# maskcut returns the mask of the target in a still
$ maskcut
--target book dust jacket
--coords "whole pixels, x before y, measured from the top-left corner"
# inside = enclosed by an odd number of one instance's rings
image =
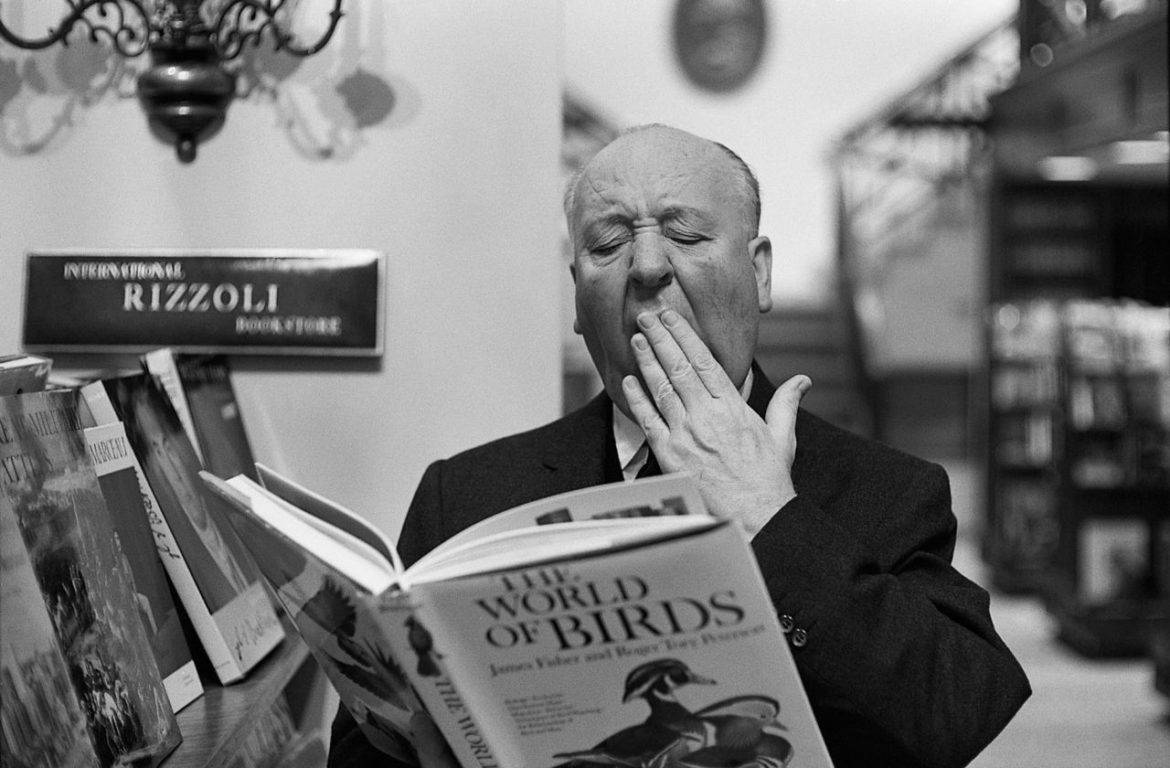
[[[122,761],[154,766],[179,743],[180,737],[139,612],[133,578],[119,545],[80,428],[76,392],[61,390],[0,398],[0,489],[11,506],[50,617],[61,652],[86,717],[99,762],[104,766]]]
[[[480,766],[647,765],[744,765],[805,767],[831,764],[745,535],[735,525],[718,524],[699,532],[644,546],[534,568],[421,584],[382,601],[383,620],[401,658],[412,659],[417,687],[431,709],[446,705],[452,718],[435,717],[458,755],[465,746]]]

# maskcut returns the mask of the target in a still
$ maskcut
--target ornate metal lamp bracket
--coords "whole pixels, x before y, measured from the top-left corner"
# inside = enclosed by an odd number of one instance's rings
[[[221,128],[236,91],[236,75],[224,65],[241,55],[246,46],[258,47],[266,37],[272,41],[273,49],[298,57],[312,56],[328,45],[342,17],[342,0],[334,0],[327,27],[311,45],[301,45],[281,20],[289,0],[153,0],[64,0],[66,14],[41,38],[26,38],[11,30],[0,16],[0,39],[25,50],[43,50],[57,43],[69,45],[68,37],[75,27],[82,27],[92,44],[108,43],[117,54],[128,59],[150,51],[152,64],[138,79],[137,92],[151,125],[166,141],[174,143],[180,161],[190,162],[195,158],[197,144]]]

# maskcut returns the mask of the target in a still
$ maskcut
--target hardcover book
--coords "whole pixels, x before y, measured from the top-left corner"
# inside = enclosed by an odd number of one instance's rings
[[[139,608],[172,709],[176,713],[204,692],[196,667],[184,635],[181,621],[151,528],[147,497],[139,476],[141,472],[121,422],[85,428],[84,432],[89,452],[115,529],[133,574]]]
[[[226,684],[240,679],[280,643],[285,635],[254,561],[223,516],[226,505],[200,483],[198,476],[201,465],[172,406],[153,378],[146,373],[104,380],[83,390],[89,411],[96,421],[116,415],[121,421],[166,526],[154,524],[157,545],[180,557],[164,553],[162,559],[220,682]]]
[[[44,390],[52,364],[50,359],[30,355],[13,354],[0,356],[0,396],[4,396]]]
[[[204,456],[187,399],[179,375],[174,352],[169,348],[160,348],[144,353],[140,358],[144,370],[158,382],[175,412],[196,455],[202,461]]]
[[[744,531],[736,524],[707,516],[695,485],[683,474],[575,491],[501,513],[459,534],[404,570],[388,539],[352,513],[259,465],[264,487],[239,474],[226,481],[204,472],[203,479],[233,506],[235,523],[308,645],[371,742],[400,759],[414,762],[409,725],[411,714],[422,708],[434,719],[463,768],[623,766],[827,766],[831,763]]]
[[[15,768],[98,768],[97,756],[90,738],[85,716],[57,641],[51,621],[10,503],[4,494],[0,494],[0,622],[4,627],[0,642],[0,765]]]
[[[82,708],[99,765],[158,765],[181,739],[141,618],[132,574],[120,548],[81,430],[76,391],[56,390],[0,398],[0,491],[11,509],[53,628],[57,645]]]
[[[222,477],[244,474],[256,479],[254,460],[239,406],[232,383],[227,357],[222,355],[200,355],[180,354],[174,356],[174,362],[206,470]]]

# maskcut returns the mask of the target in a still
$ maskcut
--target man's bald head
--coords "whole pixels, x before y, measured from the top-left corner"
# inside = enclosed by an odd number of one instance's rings
[[[727,172],[732,179],[739,198],[737,202],[744,215],[744,222],[752,238],[758,234],[761,211],[759,184],[755,174],[740,156],[724,144],[700,137],[673,127],[658,123],[651,123],[626,129],[596,154],[593,159],[575,173],[566,186],[563,201],[563,207],[571,236],[578,188],[594,161],[611,153],[649,150],[639,139],[649,138],[650,133],[661,144],[669,144],[676,150],[691,154],[697,151],[714,150],[711,154],[712,162],[723,164]]]

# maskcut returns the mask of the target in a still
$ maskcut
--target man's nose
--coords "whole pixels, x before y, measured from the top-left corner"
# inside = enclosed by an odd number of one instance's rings
[[[634,236],[632,260],[630,268],[630,276],[632,280],[645,287],[656,288],[669,283],[673,276],[673,267],[666,249],[661,232],[650,227],[636,231]]]

